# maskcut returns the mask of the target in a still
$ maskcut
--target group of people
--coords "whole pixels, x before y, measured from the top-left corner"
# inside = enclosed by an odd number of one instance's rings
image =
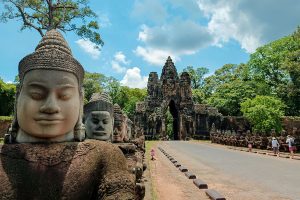
[[[294,153],[297,149],[295,145],[294,144],[294,137],[293,137],[289,135],[288,134],[286,141],[286,142],[288,145],[289,150],[290,154],[291,159],[292,158],[294,157]],[[276,137],[272,137],[272,139],[271,144],[274,155],[279,155],[279,150],[280,144],[277,139]],[[252,146],[250,143],[248,146],[250,153],[252,150]]]
[[[272,129],[268,137],[267,133],[257,134],[252,134],[249,129],[247,132],[236,131],[238,132],[232,131],[223,131],[217,130],[212,126],[210,133],[210,138],[213,143],[217,143],[226,145],[244,147],[248,147],[248,151],[251,152],[252,148],[265,149],[272,149],[275,155],[279,155],[279,150],[281,149],[285,151],[290,151],[290,157],[293,158],[294,154],[297,150],[296,146],[298,143],[297,139],[296,139],[299,134],[296,127],[293,128],[291,135],[287,135],[285,130],[282,131],[280,136],[276,137],[275,129]]]

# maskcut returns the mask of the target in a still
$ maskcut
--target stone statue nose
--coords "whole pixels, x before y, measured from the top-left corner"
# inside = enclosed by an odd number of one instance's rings
[[[58,106],[58,102],[57,102],[55,94],[49,94],[43,105],[40,108],[40,112],[50,114],[52,114],[60,112],[60,107]]]
[[[99,121],[97,128],[97,130],[104,130],[104,126],[102,121]]]

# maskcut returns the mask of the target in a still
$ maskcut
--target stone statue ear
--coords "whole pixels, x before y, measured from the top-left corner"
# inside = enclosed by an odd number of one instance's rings
[[[21,87],[19,83],[16,87],[15,101],[14,104],[14,113],[13,120],[7,132],[6,137],[7,138],[9,138],[9,140],[4,140],[5,143],[15,143],[16,141],[17,135],[18,129],[19,131],[19,126],[17,118],[17,105],[18,99],[21,89]]]
[[[83,117],[83,112],[84,96],[84,91],[83,87],[80,87],[79,95],[80,101],[80,109],[79,113],[78,120],[74,128],[74,140],[77,141],[83,141],[85,138],[85,127],[82,121]]]

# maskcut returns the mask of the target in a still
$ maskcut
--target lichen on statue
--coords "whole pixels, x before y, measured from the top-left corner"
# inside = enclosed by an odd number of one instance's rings
[[[96,93],[93,94],[89,102],[84,107],[84,121],[86,129],[86,134],[87,138],[100,140],[107,141],[111,141],[111,139],[113,131],[113,125],[114,121],[113,114],[113,104],[111,103],[111,99],[109,95],[107,93],[103,92],[102,94]]]
[[[15,106],[15,116],[9,131],[8,144],[0,145],[0,199],[124,199],[135,199],[135,177],[128,173],[125,158],[120,149],[109,143],[96,140],[88,140],[82,141],[84,137],[84,127],[82,123],[83,105],[83,97],[82,86],[84,71],[81,65],[72,55],[71,51],[63,37],[57,30],[50,30],[44,36],[34,52],[21,60],[19,64],[19,71],[20,87],[18,88]]]

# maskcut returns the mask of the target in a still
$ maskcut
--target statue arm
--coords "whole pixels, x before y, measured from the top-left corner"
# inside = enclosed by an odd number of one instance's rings
[[[113,200],[117,199],[120,200],[124,200],[135,199],[135,179],[134,175],[129,173],[127,166],[126,160],[122,152],[118,149],[115,148],[111,151],[106,153],[104,161],[105,163],[103,168],[104,172],[103,176],[103,180],[100,184],[98,191],[98,199],[105,200]]]

